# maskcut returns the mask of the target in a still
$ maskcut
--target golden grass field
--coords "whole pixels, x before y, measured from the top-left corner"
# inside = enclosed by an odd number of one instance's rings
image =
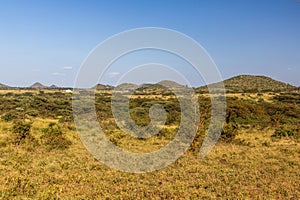
[[[274,140],[270,139],[271,130],[257,130],[251,129],[241,133],[232,143],[219,142],[208,156],[201,160],[197,158],[196,152],[189,151],[181,158],[167,168],[154,172],[142,174],[131,174],[113,170],[100,163],[91,156],[82,144],[75,130],[71,127],[63,129],[67,137],[72,141],[72,145],[66,150],[58,150],[48,151],[41,145],[35,146],[30,142],[17,146],[9,142],[11,135],[11,123],[1,122],[0,127],[1,134],[0,143],[0,166],[1,172],[0,183],[0,199],[7,199],[300,199],[300,144],[292,139]],[[41,128],[46,127],[49,122],[54,120],[36,119],[33,125],[33,134],[38,140]]]

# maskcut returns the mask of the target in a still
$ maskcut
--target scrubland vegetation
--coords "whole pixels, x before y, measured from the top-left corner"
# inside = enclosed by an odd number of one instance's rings
[[[2,90],[0,94],[0,113],[1,117],[0,126],[0,199],[163,199],[300,199],[300,92],[275,92],[271,91],[231,93],[227,95],[227,111],[226,120],[220,140],[209,155],[202,160],[197,157],[202,142],[206,133],[210,118],[210,97],[206,94],[199,94],[199,101],[201,116],[198,130],[191,148],[176,162],[164,169],[150,173],[140,174],[129,174],[113,170],[93,158],[81,143],[73,121],[72,110],[72,94],[67,94],[57,90],[49,91],[26,91]],[[117,127],[110,109],[111,92],[104,90],[96,94],[96,108],[100,125],[109,139],[115,144],[129,151],[138,152],[150,152],[165,146],[175,136],[180,120],[180,104],[172,94],[164,95],[155,94],[141,95],[135,95],[130,98],[130,113],[133,120],[138,124],[142,126],[149,124],[149,108],[153,105],[158,103],[164,106],[168,114],[166,124],[158,134],[148,139],[140,139],[132,137],[122,131]]]

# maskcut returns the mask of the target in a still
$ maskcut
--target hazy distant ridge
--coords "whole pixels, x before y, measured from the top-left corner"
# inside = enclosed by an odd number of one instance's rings
[[[0,89],[10,88],[8,87],[10,86],[5,85],[0,83]]]

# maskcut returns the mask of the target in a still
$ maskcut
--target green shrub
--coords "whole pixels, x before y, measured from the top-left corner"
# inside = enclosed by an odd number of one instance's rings
[[[226,141],[230,141],[234,139],[237,134],[238,126],[236,123],[230,122],[225,124],[224,124],[221,134],[221,139],[222,139]]]
[[[19,120],[14,122],[12,130],[13,136],[13,142],[16,144],[20,144],[27,140],[32,140],[34,139],[32,135],[31,136],[30,132],[32,125],[32,123],[31,122],[27,122],[24,120]]]
[[[60,126],[58,124],[54,123],[51,122],[46,129],[42,129],[43,135],[41,138],[43,145],[45,145],[46,149],[49,150],[59,149],[62,150],[68,148],[68,146],[72,144],[70,140],[67,139],[62,131]]]
[[[63,123],[74,122],[74,119],[72,114],[68,114],[70,115],[66,115],[62,117],[59,119],[59,123]]]
[[[143,126],[147,126],[150,122],[149,114],[147,109],[142,107],[137,107],[130,110],[130,112],[131,116],[133,120],[136,124],[136,125]]]
[[[3,121],[4,120],[5,122],[9,122],[12,121],[17,118],[18,118],[18,113],[14,112],[8,112],[1,117]]]
[[[278,128],[277,128],[271,136],[273,138],[278,138],[289,137],[300,138],[300,132],[299,128],[288,127],[286,126],[282,126]]]
[[[26,110],[26,115],[33,117],[38,117],[39,113],[38,110],[35,110],[31,109],[27,111]]]
[[[264,102],[264,99],[263,98],[259,98],[258,101],[259,103]]]

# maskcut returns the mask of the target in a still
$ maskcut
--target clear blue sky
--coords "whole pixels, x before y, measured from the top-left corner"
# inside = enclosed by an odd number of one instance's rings
[[[56,84],[60,86],[72,86],[78,69],[85,58],[94,47],[109,36],[129,29],[141,27],[164,27],[179,31],[193,38],[207,50],[218,66],[223,78],[227,78],[239,74],[255,74],[264,75],[299,86],[300,82],[300,1],[294,0],[184,0],[177,1],[173,0],[120,0],[94,1],[90,0],[80,1],[56,0],[49,1],[15,0],[3,1],[0,4],[0,83],[16,86],[27,86],[37,81],[47,85]]]

